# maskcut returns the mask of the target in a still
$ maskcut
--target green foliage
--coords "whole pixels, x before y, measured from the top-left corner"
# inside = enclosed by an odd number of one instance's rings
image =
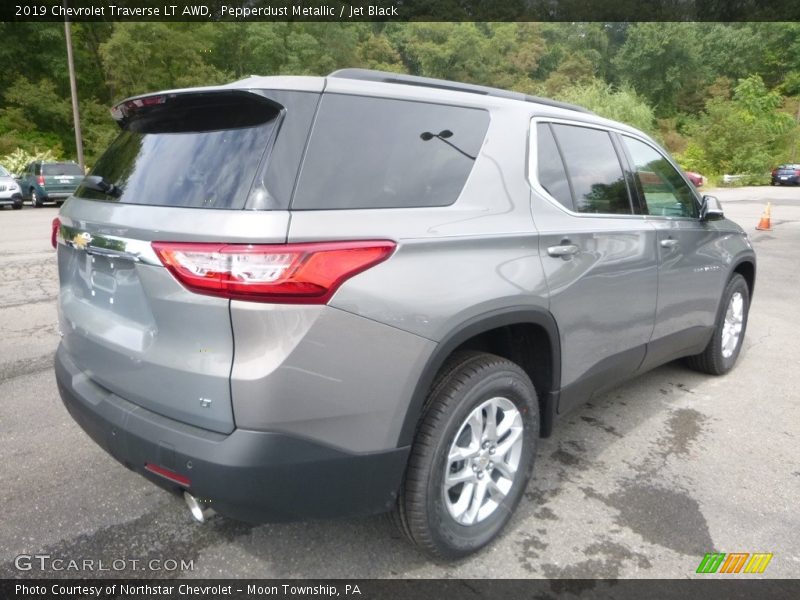
[[[98,50],[108,85],[115,97],[135,95],[154,90],[224,83],[231,77],[207,62],[204,57],[212,50],[212,24],[196,25],[189,23],[158,23],[126,22],[116,24],[110,37],[100,45]]]
[[[360,67],[458,80],[558,98],[586,106],[600,114],[642,128],[680,154],[685,166],[708,174],[741,171],[763,172],[771,163],[787,161],[794,145],[800,144],[800,131],[789,123],[797,108],[800,95],[800,23],[587,23],[461,22],[361,23],[267,22],[219,23],[71,23],[85,155],[93,163],[117,132],[107,108],[127,96],[163,89],[222,83],[255,74],[323,75],[338,68]],[[63,23],[0,23],[0,95],[0,154],[49,148],[58,157],[75,158],[75,149]],[[431,14],[457,14],[465,9],[460,0],[450,0],[431,9]],[[507,6],[513,12],[525,3],[515,0]]]
[[[654,108],[658,116],[670,116],[679,111],[693,112],[702,106],[702,93],[708,78],[708,67],[700,54],[700,46],[697,42],[699,31],[696,23],[637,23],[630,28],[625,42],[614,60],[614,64],[621,78],[630,82],[638,92],[642,94]]]
[[[35,148],[31,153],[19,148],[14,151],[1,157],[0,164],[12,173],[17,174],[21,174],[29,163],[36,160],[53,161],[60,158],[49,149],[40,150]]]
[[[762,174],[780,161],[797,126],[791,116],[779,110],[782,100],[779,94],[768,90],[760,77],[756,75],[739,80],[731,99],[713,98],[706,103],[705,111],[691,128],[692,142],[682,157],[688,167],[719,174]]]
[[[653,111],[647,103],[641,98],[628,85],[616,90],[610,85],[598,80],[593,80],[588,83],[570,87],[563,90],[558,94],[558,99],[573,103],[587,108],[604,117],[626,123],[651,134],[657,136]]]

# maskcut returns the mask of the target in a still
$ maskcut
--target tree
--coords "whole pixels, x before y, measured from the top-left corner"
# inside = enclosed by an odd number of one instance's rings
[[[617,89],[601,81],[595,79],[587,83],[576,85],[564,89],[557,95],[558,99],[585,107],[604,117],[622,122],[657,136],[653,111],[650,107],[634,90],[627,86]]]
[[[637,23],[629,28],[627,39],[614,60],[618,80],[627,82],[653,106],[658,116],[671,116],[678,112],[695,112],[702,107],[705,87],[710,78],[709,69],[702,61],[698,41],[698,26],[694,23],[665,23]]]
[[[792,117],[781,110],[782,98],[778,93],[768,90],[760,76],[754,75],[738,81],[731,99],[713,98],[706,103],[705,111],[690,129],[691,138],[683,159],[688,168],[695,168],[712,173],[745,173],[758,174],[768,171],[771,166],[779,161],[794,133],[796,126]]]

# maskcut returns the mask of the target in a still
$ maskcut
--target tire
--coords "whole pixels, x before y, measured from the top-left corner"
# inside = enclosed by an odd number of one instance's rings
[[[708,344],[702,353],[687,358],[686,362],[689,367],[697,371],[714,375],[722,375],[731,370],[735,364],[742,346],[747,325],[750,301],[749,288],[744,278],[739,274],[734,274],[725,287],[722,297],[713,334]]]
[[[513,362],[491,354],[468,352],[454,355],[445,365],[431,388],[411,453],[404,482],[400,492],[394,519],[404,534],[424,552],[437,559],[455,559],[469,555],[492,541],[507,523],[525,491],[533,466],[536,443],[539,433],[539,409],[535,389],[526,373]],[[499,431],[492,436],[492,420]]]
[[[31,189],[30,195],[31,199],[31,206],[34,208],[39,208],[43,206],[43,204],[37,193],[35,189]]]
[[[15,210],[19,210],[23,208],[23,204],[21,200],[17,201],[19,202],[15,202],[12,206],[13,209]]]

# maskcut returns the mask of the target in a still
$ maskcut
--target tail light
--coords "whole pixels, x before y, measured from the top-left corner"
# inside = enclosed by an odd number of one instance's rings
[[[153,247],[160,260],[185,287],[197,293],[228,298],[260,302],[314,304],[325,304],[344,281],[388,258],[396,247],[392,241],[353,241],[291,244],[261,244],[255,245],[231,244],[152,242]]]
[[[45,180],[44,176],[40,175],[37,177],[37,181],[38,185],[42,186],[45,185]]]
[[[795,171],[795,175],[800,176],[800,169],[796,169]]]
[[[60,224],[60,219],[57,217],[53,219],[51,226],[51,244],[54,249],[58,248],[57,247],[57,241],[61,223]]]

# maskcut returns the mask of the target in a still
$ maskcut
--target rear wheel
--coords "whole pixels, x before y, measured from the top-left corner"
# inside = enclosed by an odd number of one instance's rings
[[[471,352],[456,355],[446,364],[432,388],[411,454],[396,513],[401,529],[416,545],[434,557],[451,559],[465,556],[488,544],[505,526],[521,498],[530,477],[539,429],[539,417],[537,396],[530,379],[520,367],[509,360],[489,354]]]
[[[748,318],[750,298],[749,289],[745,280],[740,274],[734,274],[726,286],[722,296],[722,300],[713,335],[706,348],[702,353],[687,358],[687,363],[690,368],[702,372],[715,375],[720,375],[726,373],[732,369],[737,359],[743,343]]]
[[[31,206],[35,208],[39,208],[43,206],[41,199],[35,189],[31,189],[31,194],[30,192],[31,200]]]

